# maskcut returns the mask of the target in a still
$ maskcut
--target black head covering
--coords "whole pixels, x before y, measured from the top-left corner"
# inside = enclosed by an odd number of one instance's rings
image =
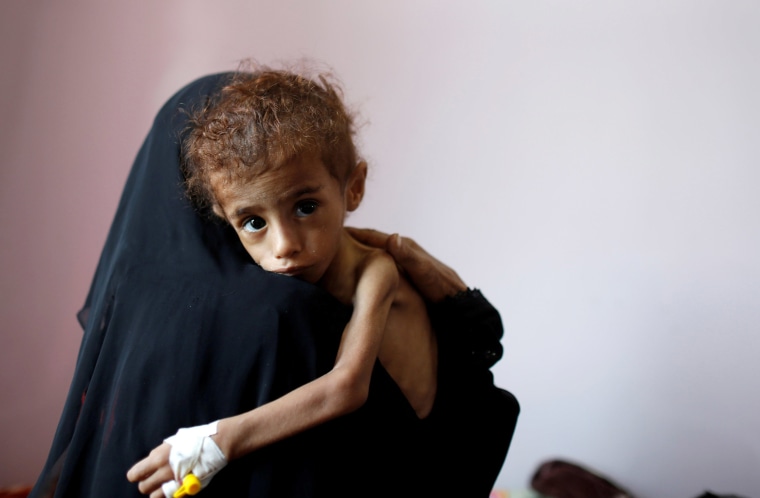
[[[71,387],[46,465],[31,496],[105,496],[140,496],[136,486],[125,479],[126,471],[166,437],[183,427],[197,425],[245,411],[278,397],[331,368],[340,336],[351,312],[316,286],[263,271],[249,259],[231,228],[198,215],[184,196],[180,166],[180,138],[188,120],[182,109],[197,108],[232,75],[222,74],[200,78],[175,94],[160,111],[133,165],[80,318],[84,333]],[[258,496],[311,496],[314,471],[312,445],[308,435],[278,444],[234,462],[217,475],[202,496]]]

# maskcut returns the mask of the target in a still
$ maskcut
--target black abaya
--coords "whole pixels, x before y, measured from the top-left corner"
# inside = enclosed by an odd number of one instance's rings
[[[132,168],[80,318],[84,333],[72,383],[47,461],[31,497],[139,497],[137,486],[125,480],[127,470],[180,427],[199,425],[246,411],[281,396],[331,369],[342,331],[352,311],[318,288],[292,278],[266,273],[251,262],[231,228],[198,215],[183,194],[179,144],[187,119],[181,109],[194,109],[230,77],[228,73],[199,79],[175,94],[159,112]],[[420,422],[386,372],[378,365],[373,376],[368,403],[357,412],[229,463],[202,492],[201,496],[299,497],[338,496],[410,496],[434,489],[431,479],[445,483],[447,476],[437,476],[443,444],[454,428],[476,422],[485,409],[466,401],[467,409],[456,413],[457,391],[438,400],[430,421]],[[462,392],[504,393],[493,387],[490,371]],[[508,447],[517,413],[515,402],[500,434]],[[499,461],[487,474],[492,483],[501,465]],[[451,466],[453,449],[448,448],[446,465]],[[470,462],[478,456],[461,455]],[[496,347],[501,334],[499,321]]]
[[[337,342],[351,312],[315,286],[265,272],[253,264],[230,228],[199,216],[183,195],[179,138],[187,119],[180,109],[196,107],[229,76],[217,75],[200,79],[181,90],[161,109],[137,157],[129,177],[80,318],[84,331],[74,377],[47,463],[32,496],[42,496],[58,479],[55,496],[139,496],[136,485],[126,481],[125,471],[180,427],[197,425],[246,411],[288,392],[331,367]],[[311,464],[298,452],[287,451],[301,440],[274,446],[261,452],[242,477],[235,462],[214,480],[203,496],[223,495],[222,490],[232,485],[239,497],[247,487],[255,488],[257,496],[305,496],[296,489],[310,486]]]

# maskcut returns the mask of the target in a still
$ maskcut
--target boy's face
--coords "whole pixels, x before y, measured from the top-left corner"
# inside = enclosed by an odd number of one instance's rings
[[[232,225],[246,250],[257,264],[268,271],[294,276],[312,283],[317,283],[333,261],[340,247],[346,212],[358,207],[363,191],[366,166],[362,163],[351,173],[345,187],[330,174],[319,158],[301,157],[273,170],[260,174],[251,180],[225,184],[212,177],[212,185],[217,203],[214,209]]]

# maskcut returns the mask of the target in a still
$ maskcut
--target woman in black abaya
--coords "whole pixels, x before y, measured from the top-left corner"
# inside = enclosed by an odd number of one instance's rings
[[[182,109],[197,108],[230,78],[228,73],[198,79],[174,95],[160,111],[133,165],[80,318],[84,331],[74,377],[47,462],[31,497],[139,497],[138,487],[125,479],[126,470],[179,428],[199,425],[247,411],[276,398],[330,370],[349,311],[317,286],[265,272],[251,262],[232,229],[198,215],[184,195],[180,162],[180,142],[187,118]],[[494,387],[488,368],[500,357],[501,324],[497,314],[479,294],[469,291],[435,311],[447,320],[443,328],[458,324],[479,330],[478,340],[463,344],[440,337],[441,351],[466,348],[462,358],[441,361],[441,375],[458,379],[441,385],[441,392],[429,421],[412,420],[404,410],[404,399],[381,367],[376,368],[368,404],[356,413],[232,462],[217,475],[201,496],[299,497],[361,495],[410,496],[423,489],[432,490],[434,475],[450,490],[457,480],[445,483],[451,458],[442,458],[453,441],[469,452],[486,436],[501,441],[488,454],[488,464],[472,471],[486,474],[479,481],[483,491],[493,483],[507,450],[518,411],[515,399]],[[459,280],[452,292],[465,289]],[[458,468],[470,479],[467,467]]]

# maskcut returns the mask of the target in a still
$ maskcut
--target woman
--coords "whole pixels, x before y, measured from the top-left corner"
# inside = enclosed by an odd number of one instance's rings
[[[278,279],[255,266],[227,227],[199,216],[184,197],[179,163],[181,135],[187,122],[183,110],[199,106],[230,77],[228,73],[200,78],[175,94],[160,111],[136,159],[121,200],[84,307],[78,316],[85,330],[72,383],[47,462],[31,496],[140,496],[137,487],[126,480],[125,471],[180,427],[195,426],[252,409],[298,387],[330,369],[350,311],[318,288],[294,279]],[[434,411],[423,426],[410,425],[404,417],[378,409],[388,403],[372,401],[399,395],[390,379],[379,366],[373,376],[370,401],[356,413],[230,463],[203,492],[203,496],[346,496],[350,494],[411,496],[423,489],[429,492],[438,484],[450,491],[460,484],[473,497],[490,489],[506,453],[518,411],[514,398],[495,388],[488,368],[501,356],[499,314],[476,292],[465,292],[455,299],[441,301],[430,315],[441,330],[440,391]],[[389,249],[425,297],[434,302],[467,289],[457,275],[425,253],[410,240],[387,239]],[[457,458],[469,445],[479,452],[483,438],[499,440],[483,465],[471,454]],[[364,231],[364,241],[383,246],[387,238],[382,234]],[[389,451],[400,455],[391,463],[385,456]],[[449,480],[455,469],[461,477]]]

